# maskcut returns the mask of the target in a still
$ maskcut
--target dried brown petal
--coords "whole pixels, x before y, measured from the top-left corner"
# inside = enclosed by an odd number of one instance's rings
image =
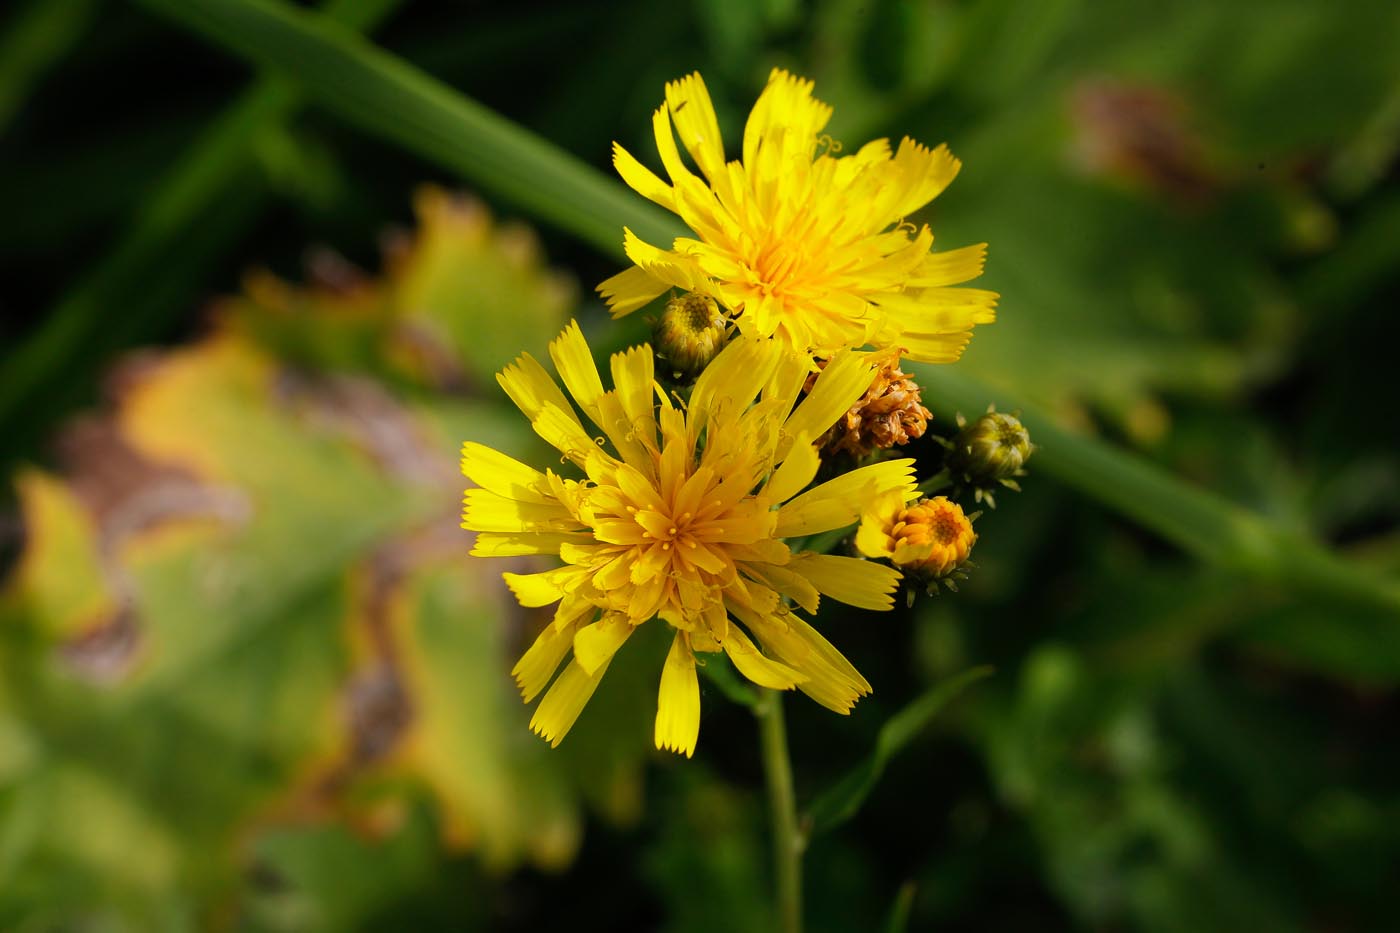
[[[862,459],[876,450],[902,445],[922,436],[932,415],[921,403],[921,390],[909,375],[900,370],[898,354],[883,354],[870,388],[820,439],[820,445],[827,453],[848,453],[857,459]],[[814,373],[808,380],[805,389],[809,392],[817,377]],[[826,362],[819,361],[818,365],[824,367]]]

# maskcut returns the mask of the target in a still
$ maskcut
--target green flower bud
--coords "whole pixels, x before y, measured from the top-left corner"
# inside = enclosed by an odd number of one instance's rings
[[[713,298],[695,293],[689,293],[669,301],[653,329],[653,348],[660,365],[659,370],[683,385],[693,382],[727,342],[726,319]]]
[[[984,501],[994,506],[991,488],[1000,485],[1015,490],[1020,490],[1013,477],[1025,475],[1023,468],[1034,449],[1028,432],[1019,419],[1012,415],[990,410],[969,425],[960,415],[958,420],[961,430],[951,442],[945,465],[953,480],[975,489],[977,502]]]

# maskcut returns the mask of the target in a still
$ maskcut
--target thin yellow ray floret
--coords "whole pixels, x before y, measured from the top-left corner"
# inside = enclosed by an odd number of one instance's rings
[[[700,701],[695,659],[684,631],[677,631],[663,668],[658,698],[658,709],[655,722],[654,737],[656,748],[692,756],[698,737],[700,722]]]

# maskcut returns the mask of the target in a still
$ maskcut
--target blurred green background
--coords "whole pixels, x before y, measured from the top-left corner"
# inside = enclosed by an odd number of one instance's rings
[[[991,243],[985,285],[1003,292],[1002,311],[955,367],[919,370],[939,431],[990,402],[1023,410],[1040,445],[1023,488],[978,522],[977,570],[962,590],[883,615],[825,612],[818,623],[876,687],[848,720],[797,699],[787,705],[800,803],[865,761],[890,715],[975,664],[994,666],[895,756],[855,819],[815,839],[807,859],[809,928],[1188,930],[1362,931],[1389,928],[1400,846],[1400,419],[1394,363],[1400,295],[1400,9],[1393,2],[917,0],[459,3],[330,0],[321,10],[233,0],[25,0],[0,18],[0,455],[7,478],[0,543],[0,928],[18,930],[771,929],[765,807],[752,716],[703,681],[704,728],[694,761],[650,748],[661,644],[629,645],[560,750],[537,740],[506,673],[540,619],[512,605],[495,562],[466,560],[455,452],[466,437],[537,455],[490,374],[577,315],[601,352],[643,336],[641,318],[610,325],[591,286],[617,269],[625,197],[603,183],[573,198],[527,183],[457,95],[466,95],[608,175],[612,139],[651,162],[650,117],[667,79],[702,70],[731,143],[773,65],[812,77],[848,150],[878,135],[949,143],[965,170],[924,215],[944,246]],[[360,31],[393,58],[365,54]]]

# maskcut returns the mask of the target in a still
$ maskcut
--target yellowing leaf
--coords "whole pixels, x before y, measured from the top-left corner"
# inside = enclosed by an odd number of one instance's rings
[[[551,750],[525,731],[527,713],[507,674],[510,664],[501,621],[507,614],[498,600],[491,599],[479,576],[457,561],[414,575],[397,597],[395,629],[400,635],[400,658],[414,706],[415,719],[404,748],[403,764],[426,780],[443,803],[445,828],[452,843],[477,846],[488,863],[502,868],[525,857],[544,868],[561,868],[570,862],[580,842],[582,827],[576,805]]]
[[[115,598],[103,569],[96,524],[65,483],[39,470],[27,469],[15,476],[26,531],[27,543],[17,567],[6,588],[6,597],[20,602],[38,627],[51,637],[71,636],[109,615],[116,610]]]

